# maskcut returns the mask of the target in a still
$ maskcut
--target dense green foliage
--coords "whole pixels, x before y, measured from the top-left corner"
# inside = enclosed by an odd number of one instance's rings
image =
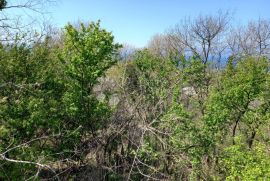
[[[270,86],[269,59],[264,55],[242,54],[229,57],[224,68],[219,69],[213,68],[213,62],[204,60],[193,52],[195,56],[187,56],[178,52],[169,52],[167,56],[157,55],[148,48],[136,51],[125,60],[119,56],[120,45],[114,42],[113,34],[100,27],[100,22],[87,24],[80,23],[78,27],[68,24],[59,35],[59,39],[49,34],[35,41],[25,42],[18,37],[12,42],[1,42],[0,47],[0,180],[38,180],[42,179],[63,180],[89,180],[89,178],[96,180],[237,180],[270,180],[269,144],[270,140]]]
[[[81,147],[82,141],[86,134],[90,133],[93,135],[104,126],[111,111],[107,105],[97,101],[92,92],[93,86],[98,82],[98,78],[102,76],[108,68],[116,62],[115,55],[119,45],[113,43],[113,36],[108,32],[100,28],[99,23],[92,23],[87,26],[82,25],[78,30],[69,24],[65,29],[64,47],[59,49],[59,45],[51,43],[53,41],[49,36],[44,41],[33,44],[21,44],[15,42],[11,44],[3,44],[1,47],[1,64],[0,68],[1,76],[1,145],[0,149],[3,155],[2,158],[0,177],[10,179],[18,177],[26,178],[31,176],[37,171],[35,162],[41,162],[45,165],[57,160],[76,156],[76,160],[83,159],[83,152],[76,153],[77,147]],[[23,164],[23,168],[17,161],[21,160],[33,162]]]

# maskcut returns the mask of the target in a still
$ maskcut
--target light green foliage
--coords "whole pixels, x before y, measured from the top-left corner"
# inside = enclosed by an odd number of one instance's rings
[[[185,64],[185,68],[183,70],[183,80],[189,85],[193,86],[195,89],[196,90],[200,91],[205,90],[207,89],[208,83],[210,78],[207,72],[206,73],[207,65],[203,64],[201,60],[200,59],[195,57],[191,57]]]
[[[241,139],[238,137],[236,145],[230,146],[224,149],[222,155],[220,163],[222,171],[225,173],[226,180],[241,180],[245,181],[260,180],[262,181],[270,179],[270,165],[269,154],[265,145],[258,143],[255,145],[253,149],[247,149],[243,143],[241,143]]]
[[[269,102],[268,104],[269,98],[267,95],[269,91],[268,87],[269,83],[268,64],[267,59],[261,58],[248,57],[243,59],[242,59],[234,66],[231,59],[221,78],[221,85],[212,90],[211,94],[207,103],[205,114],[203,118],[205,124],[204,127],[204,131],[206,136],[211,143],[212,151],[212,157],[213,161],[218,159],[218,153],[227,150],[232,154],[237,154],[233,157],[227,156],[233,159],[240,159],[231,161],[237,163],[232,163],[231,167],[237,171],[242,173],[241,164],[246,165],[245,159],[256,159],[257,155],[254,153],[258,151],[255,146],[254,151],[248,151],[252,148],[256,138],[260,138],[264,134],[261,128],[269,124]],[[236,145],[237,135],[241,137],[240,147]],[[224,145],[234,145],[236,146],[227,146],[230,148],[224,150]],[[231,178],[235,179],[236,173],[230,173],[234,175]],[[233,168],[234,164],[239,164],[237,168]],[[252,167],[260,163],[254,162]],[[249,173],[251,173],[251,168],[247,168]],[[215,167],[222,166],[222,162]],[[226,162],[227,166],[230,167],[230,163]],[[250,175],[245,178],[252,178]],[[245,172],[246,173],[242,175],[249,174]]]
[[[268,100],[268,98],[264,96],[268,91],[268,87],[267,77],[269,76],[267,72],[268,67],[266,59],[262,58],[259,59],[250,57],[239,61],[234,68],[229,64],[223,76],[221,77],[222,81],[222,85],[215,90],[214,90],[208,103],[207,111],[207,115],[205,117],[206,123],[211,129],[216,131],[221,130],[227,125],[242,122],[249,126],[253,124],[259,125],[267,111],[265,110]],[[261,118],[254,118],[258,116]]]
[[[111,33],[100,27],[100,22],[94,23],[93,22],[86,26],[82,22],[79,28],[76,28],[71,25],[66,26],[65,30],[64,47],[64,51],[63,60],[67,65],[67,72],[70,77],[80,83],[83,83],[83,87],[84,86],[94,87],[92,86],[97,83],[97,79],[103,75],[107,69],[111,67],[116,61],[115,57],[117,50],[121,46],[118,44],[114,44],[114,38]]]
[[[134,60],[134,62],[138,71],[139,76],[139,80],[142,93],[143,94],[147,95],[148,98],[153,100],[154,101],[158,101],[153,99],[163,98],[166,99],[166,96],[168,96],[169,92],[167,92],[177,80],[177,72],[176,68],[173,63],[169,60],[156,57],[152,55],[146,50],[139,52],[135,55]]]
[[[204,113],[205,107],[205,103],[208,97],[208,95],[210,84],[211,77],[208,68],[209,63],[205,64],[204,64],[202,60],[196,57],[192,57],[185,61],[185,67],[183,70],[183,75],[182,77],[183,81],[182,83],[186,86],[192,87],[194,90],[197,96],[193,96],[193,100],[191,101],[190,101],[193,107],[194,112],[195,111],[199,110],[203,115]]]
[[[62,56],[62,60],[65,66],[67,91],[63,97],[63,101],[65,105],[66,113],[72,120],[72,127],[80,128],[80,127],[87,131],[91,130],[93,134],[94,131],[100,128],[110,112],[109,108],[102,103],[98,102],[92,94],[93,86],[98,82],[98,78],[104,75],[107,69],[116,63],[116,56],[117,50],[121,46],[113,43],[114,37],[108,32],[100,27],[100,22],[94,23],[93,22],[86,26],[82,22],[79,28],[76,28],[71,25],[65,26],[64,50]]]

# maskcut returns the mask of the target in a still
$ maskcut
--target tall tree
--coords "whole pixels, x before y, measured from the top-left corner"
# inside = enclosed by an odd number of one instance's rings
[[[229,12],[225,13],[219,12],[218,16],[200,16],[194,19],[186,19],[177,25],[168,32],[168,36],[170,37],[170,41],[185,47],[184,50],[192,53],[187,54],[189,55],[194,55],[200,58],[203,64],[206,64],[210,60],[219,60],[221,54],[224,50],[226,46],[224,42],[224,34],[227,30],[230,20]]]

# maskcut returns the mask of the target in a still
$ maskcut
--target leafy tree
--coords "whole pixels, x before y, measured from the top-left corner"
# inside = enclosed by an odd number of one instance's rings
[[[91,130],[93,134],[104,125],[104,121],[108,118],[109,108],[105,105],[97,101],[92,94],[93,86],[98,83],[98,79],[105,74],[106,70],[116,63],[116,58],[117,51],[120,46],[119,44],[114,44],[114,39],[110,32],[108,32],[100,27],[100,22],[95,23],[91,23],[86,27],[82,22],[79,29],[77,29],[71,25],[67,25],[65,29],[64,50],[61,59],[65,66],[67,92],[65,94],[63,98],[64,106],[65,104],[66,114],[70,119],[70,127],[79,129],[87,132]]]
[[[1,161],[4,171],[0,173],[2,178],[9,179],[16,178],[27,179],[35,170],[35,164],[22,163],[24,167],[20,165],[19,161],[31,161],[35,163],[46,158],[48,153],[52,147],[44,143],[45,137],[56,134],[61,120],[61,105],[59,97],[63,91],[63,87],[56,75],[57,62],[55,58],[55,49],[52,50],[47,40],[43,42],[39,42],[34,45],[30,45],[17,43],[5,45],[1,46],[1,61],[0,65],[1,73],[1,86],[0,90],[1,108],[1,149],[0,147],[3,161]],[[11,178],[5,176],[14,176]],[[23,143],[29,142],[28,145]]]
[[[268,72],[268,63],[266,58],[247,57],[238,61],[236,65],[233,65],[230,60],[227,67],[224,71],[221,77],[222,81],[221,85],[217,86],[212,91],[207,103],[205,116],[203,117],[204,125],[204,135],[211,143],[208,148],[209,152],[208,153],[212,164],[217,170],[221,163],[219,163],[219,154],[223,150],[225,145],[235,145],[236,143],[235,139],[238,136],[242,137],[241,141],[246,141],[240,145],[246,145],[246,148],[252,149],[253,144],[256,137],[260,137],[264,134],[262,130],[262,126],[268,125],[269,116],[268,109],[269,105],[268,88],[269,75]]]
[[[92,23],[87,26],[81,24],[81,29],[77,29],[70,25],[67,26],[64,37],[64,47],[60,48],[57,44],[52,44],[49,37],[33,44],[19,43],[13,43],[1,46],[0,55],[2,58],[0,64],[1,73],[0,86],[0,116],[1,120],[0,135],[1,147],[0,145],[1,166],[0,177],[4,179],[11,179],[15,178],[26,179],[37,176],[40,170],[47,171],[49,175],[57,177],[56,172],[51,163],[71,158],[75,160],[83,158],[84,154],[83,143],[82,139],[87,140],[90,131],[94,137],[97,130],[102,128],[109,117],[111,111],[109,107],[104,103],[97,101],[92,92],[93,86],[98,83],[98,78],[104,75],[107,69],[111,67],[116,62],[116,58],[117,49],[121,46],[113,43],[113,35],[100,27],[99,21],[98,23]]]
[[[249,139],[253,140],[255,135],[253,135],[261,124],[268,110],[267,106],[268,104],[268,97],[266,97],[268,88],[268,64],[266,58],[258,58],[249,57],[239,61],[234,68],[229,64],[227,69],[222,77],[223,81],[222,87],[217,89],[211,97],[210,103],[208,107],[208,113],[206,117],[206,123],[214,127],[212,129],[217,131],[222,129],[228,125],[233,125],[231,132],[233,137],[235,137],[237,133],[237,129],[240,123],[241,124],[245,125],[245,129],[251,129],[251,135],[246,135],[248,136],[247,141]],[[252,141],[248,143],[251,148],[252,145]]]

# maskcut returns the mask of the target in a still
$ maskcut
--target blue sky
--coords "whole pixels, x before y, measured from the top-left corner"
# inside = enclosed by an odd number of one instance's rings
[[[101,26],[112,32],[116,40],[121,43],[127,43],[138,47],[142,47],[146,45],[152,36],[158,33],[162,33],[167,29],[174,25],[182,19],[186,17],[193,17],[202,14],[215,14],[219,9],[224,11],[228,10],[234,13],[234,24],[244,24],[249,20],[256,20],[260,18],[270,19],[270,0],[61,0],[54,6],[49,9],[51,13],[52,18],[51,22],[57,26],[62,27],[68,22],[75,22],[79,20],[88,21],[95,21],[99,19],[101,20]]]

